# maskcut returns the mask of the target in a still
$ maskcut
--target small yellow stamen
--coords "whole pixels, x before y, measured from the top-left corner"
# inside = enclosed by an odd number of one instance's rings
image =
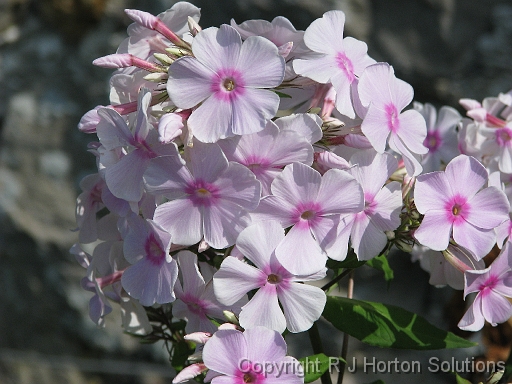
[[[458,215],[460,212],[460,207],[458,205],[454,205],[456,206],[453,206],[452,211],[453,215]]]
[[[305,220],[309,220],[313,218],[315,215],[316,214],[312,211],[309,210],[305,211],[301,214],[301,218]]]
[[[233,91],[235,87],[235,82],[231,79],[225,79],[223,83],[224,88],[228,91]]]
[[[275,284],[279,282],[279,278],[278,276],[274,274],[271,274],[267,277],[267,281],[272,284]]]
[[[200,188],[196,190],[196,192],[197,196],[202,197],[206,197],[210,195],[210,191],[204,188]]]

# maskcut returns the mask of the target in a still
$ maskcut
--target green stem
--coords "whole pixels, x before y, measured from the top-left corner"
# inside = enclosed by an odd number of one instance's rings
[[[342,360],[339,361],[339,371],[338,375],[337,384],[342,384],[346,365],[347,364],[342,361],[346,361],[348,349],[349,335],[346,333],[344,333],[341,354]],[[351,270],[349,276],[347,291],[347,298],[351,299],[353,298],[354,282],[354,275],[353,270]]]
[[[308,333],[314,354],[319,354],[323,353],[323,347],[320,336],[318,328],[316,321],[308,331]],[[327,371],[321,376],[321,384],[332,384],[330,373],[331,372]]]
[[[353,269],[346,269],[332,280],[327,283],[323,286],[320,288],[325,291],[326,291],[330,288],[336,284],[342,279],[353,271]]]

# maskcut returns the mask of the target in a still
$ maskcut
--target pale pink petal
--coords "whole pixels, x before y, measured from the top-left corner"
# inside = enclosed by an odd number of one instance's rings
[[[376,106],[371,105],[361,124],[361,129],[363,133],[377,152],[382,153],[385,151],[388,138],[390,131],[388,127],[387,128],[388,122],[384,111],[377,108]]]
[[[264,129],[268,120],[272,118],[276,115],[279,105],[279,96],[275,93],[269,90],[253,88],[245,88],[242,95],[233,99],[232,115],[232,124],[231,128],[233,133],[239,135],[243,135],[258,132]]]
[[[275,285],[271,284],[266,284],[264,287],[260,288],[249,302],[243,307],[239,317],[240,324],[242,327],[247,329],[262,326],[282,333],[286,327],[286,322],[284,314],[279,306],[277,294]]]
[[[340,219],[337,230],[337,235],[335,241],[326,248],[326,252],[330,258],[339,261],[343,260],[347,257],[349,239],[356,215],[354,214],[344,216]]]
[[[263,272],[248,264],[232,256],[228,256],[223,261],[220,268],[215,274],[213,278],[213,288],[218,301],[225,305],[232,305],[242,298],[247,292],[260,287],[266,283],[267,276]]]
[[[356,152],[350,159],[350,163],[355,166],[350,169],[350,172],[361,185],[365,193],[375,197],[392,173],[396,171],[398,167],[398,163],[395,157],[387,153],[379,154],[373,149]]]
[[[232,103],[221,100],[219,100],[214,96],[212,96],[207,99],[192,113],[187,122],[189,129],[198,140],[205,143],[212,143],[224,138],[234,136],[231,128],[233,109]]]
[[[205,241],[214,248],[219,249],[225,248],[234,244],[239,234],[250,222],[250,218],[246,211],[242,209],[237,205],[231,202],[223,200],[218,200],[217,202],[204,209],[203,230]],[[175,242],[179,243],[176,239]]]
[[[322,212],[326,214],[331,213],[355,213],[361,211],[364,207],[364,202],[363,191],[361,186],[355,178],[347,172],[336,169],[329,169],[322,177],[321,184],[318,193],[317,201],[319,201],[322,207]]]
[[[275,123],[279,128],[281,132],[288,130],[292,131],[307,139],[312,145],[321,139],[323,135],[321,128],[323,121],[318,115],[307,113],[301,113],[282,117],[275,120]]]
[[[382,229],[379,228],[364,214],[357,217],[352,228],[351,239],[354,250],[359,260],[369,260],[379,255],[386,245],[388,240]]]
[[[253,210],[258,206],[260,199],[260,184],[251,171],[246,167],[237,163],[231,162],[225,172],[215,181],[215,185],[219,190],[218,194],[223,199],[238,205],[247,210]]]
[[[280,222],[282,227],[286,228],[296,223],[293,218],[294,210],[294,206],[286,199],[270,195],[261,199],[258,207],[255,212],[251,212],[251,216],[255,222],[259,221],[276,220]]]
[[[285,357],[287,348],[285,340],[279,333],[264,327],[255,327],[245,331],[244,334],[247,344],[250,348],[248,350],[248,359],[254,362],[270,362],[279,361]]]
[[[470,198],[476,194],[484,185],[487,182],[488,176],[487,172],[483,165],[474,158],[469,156],[459,155],[447,165],[445,172],[447,179],[450,180],[450,185],[453,195],[458,194],[467,198]]]
[[[410,104],[412,100],[414,95],[414,91],[412,86],[404,81],[395,77],[393,67],[389,65],[389,91],[391,95],[394,104],[399,111],[402,111],[406,106]]]
[[[443,210],[450,197],[451,187],[446,175],[444,172],[439,171],[418,176],[414,189],[415,201],[416,207],[420,213],[424,214],[429,210]]]
[[[419,228],[415,231],[414,236],[419,243],[428,247],[433,250],[442,251],[448,247],[450,237],[452,229],[452,223],[448,221],[445,211],[437,211],[431,210],[426,212]]]
[[[211,81],[215,78],[215,73],[194,57],[184,57],[175,61],[169,68],[169,77],[167,83],[167,91],[172,102],[180,108],[187,109],[195,106],[210,96],[213,92],[210,86]]]
[[[321,315],[323,311],[326,301],[326,295],[320,288],[305,284],[295,283],[291,283],[286,287],[278,286],[278,297],[284,311],[288,330],[293,333],[302,332],[308,330]]]
[[[209,369],[226,375],[233,376],[239,369],[240,360],[247,357],[248,351],[247,343],[243,335],[243,333],[235,330],[220,330],[216,332],[204,346],[203,351],[203,362]]]
[[[178,270],[175,259],[169,263],[165,262],[162,266],[156,265],[146,258],[144,258],[135,264],[127,268],[121,277],[123,288],[127,291],[129,295],[138,300],[144,306],[150,306],[155,303],[162,304],[168,303],[175,300],[173,289],[175,282],[177,278]]]
[[[197,261],[197,255],[187,250],[183,250],[178,253],[176,257],[183,280],[183,287],[181,291],[195,298],[199,298],[203,292],[205,288],[205,282],[198,268]],[[180,295],[176,295],[180,298]]]
[[[133,136],[128,127],[126,122],[122,116],[114,110],[110,108],[100,108],[97,112],[100,118],[100,120],[96,128],[98,137],[101,143],[107,150],[111,150],[121,146],[133,143]]]
[[[187,194],[185,191],[188,185],[192,184],[194,180],[184,162],[178,154],[174,156],[163,156],[152,159],[144,175],[144,179],[146,183],[146,188],[150,193],[161,194],[165,194],[168,198],[173,199],[183,197]]]
[[[384,186],[379,192],[378,192],[373,201],[375,205],[375,211],[368,212],[368,214],[374,224],[382,230],[395,230],[400,224],[400,215],[402,207],[402,202],[401,187],[400,183],[394,181]]]
[[[273,194],[282,198],[295,206],[303,202],[316,201],[320,187],[322,178],[318,172],[310,167],[301,163],[294,163],[285,167],[284,171],[273,181],[271,188]]]
[[[251,36],[245,40],[240,51],[240,56],[236,65],[237,69],[244,74],[243,78],[247,87],[266,88],[272,88],[280,85],[283,80],[284,76],[285,61],[278,53],[276,45],[271,42],[267,39],[259,36]]]
[[[464,274],[465,281],[464,298],[470,293],[475,292],[479,292],[481,288],[483,282],[489,278],[490,274],[490,267],[480,270],[467,270]]]
[[[345,15],[342,11],[334,10],[324,13],[322,17],[312,22],[305,32],[304,37],[304,41],[309,48],[314,51],[328,54],[331,53],[331,54],[341,50],[343,46],[342,44],[345,20]]]
[[[357,90],[362,106],[367,107],[371,104],[380,109],[382,114],[384,112],[384,106],[394,102],[391,94],[390,83],[396,80],[393,69],[388,63],[376,63],[365,68],[364,72],[360,77]]]
[[[489,187],[480,191],[471,199],[467,202],[471,207],[465,219],[474,226],[485,229],[493,229],[509,218],[508,212],[510,207],[507,197],[502,191],[494,187]]]
[[[188,245],[192,245],[197,243],[203,238],[202,221],[201,212],[199,208],[194,206],[193,202],[188,199],[178,199],[164,203],[156,208],[155,213],[154,220],[170,233],[175,244]]]
[[[301,75],[309,78],[317,82],[324,84],[328,83],[330,79],[333,74],[337,69],[337,65],[334,56],[328,55],[322,57],[305,59],[297,59],[293,60],[293,67],[295,72]]]
[[[348,74],[343,71],[340,71],[338,67],[338,72],[331,77],[331,82],[333,86],[336,91],[336,108],[339,113],[352,119],[356,117],[352,101],[352,80],[355,76],[351,73]]]
[[[325,263],[327,258],[321,249],[318,243],[313,237],[310,231],[309,227],[301,227],[295,224],[287,234],[283,240],[278,246],[275,251],[276,257],[282,265],[284,267],[293,274],[305,275],[314,273],[325,267]]]
[[[495,327],[498,323],[502,323],[508,320],[512,315],[512,304],[508,300],[508,299],[497,293],[491,290],[490,292],[486,292],[485,296],[483,296],[483,292],[480,292],[482,305],[482,311],[484,318]]]
[[[406,170],[409,176],[418,176],[423,170],[422,166],[419,161],[421,157],[420,155],[411,152],[403,143],[399,136],[392,133],[390,136],[389,143],[390,148],[396,152],[402,154],[402,158],[404,162]]]
[[[137,149],[124,156],[116,163],[107,167],[105,175],[105,180],[109,189],[114,196],[124,200],[137,202],[141,200],[144,187],[143,180],[143,176],[151,160],[147,152]]]
[[[481,308],[482,303],[480,295],[477,295],[474,301],[470,307],[466,312],[461,320],[459,321],[458,326],[461,330],[476,332],[483,328],[485,321]]]
[[[240,234],[237,240],[237,247],[239,251],[260,269],[262,270],[270,265],[270,259],[273,252],[284,237],[284,230],[278,222],[274,221],[268,221],[264,223],[260,222],[252,225],[243,230]]]
[[[235,66],[239,58],[242,45],[241,37],[237,31],[229,25],[223,24],[220,28],[212,27],[202,30],[194,39],[192,45],[192,50],[196,58],[203,64],[213,71],[218,71],[226,68]]]
[[[428,152],[428,148],[423,145],[425,139],[427,134],[426,124],[424,119],[419,112],[412,110],[408,110],[399,115],[400,128],[397,132],[397,134],[403,142],[406,147],[412,152],[418,154],[425,154]]]
[[[189,154],[190,160],[187,164],[193,175],[196,180],[198,179],[210,183],[214,183],[222,173],[226,171],[228,167],[228,162],[220,147],[216,144],[206,144],[201,142],[195,141],[192,148],[190,148]]]
[[[322,250],[328,249],[332,243],[336,240],[337,234],[337,228],[339,221],[339,215],[334,215],[332,216],[327,216],[316,219],[314,223],[310,227],[310,229],[313,234],[315,239],[319,244]],[[327,253],[328,257],[329,255],[328,251]]]
[[[478,228],[466,222],[462,222],[461,224],[453,226],[453,239],[460,245],[474,253],[478,261],[479,260],[489,253],[496,242],[496,237],[493,229],[484,229]]]

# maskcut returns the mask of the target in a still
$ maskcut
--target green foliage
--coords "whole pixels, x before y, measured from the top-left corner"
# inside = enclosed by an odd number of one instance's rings
[[[476,345],[450,332],[442,330],[434,326],[420,316],[416,314],[395,306],[372,302],[349,299],[341,297],[328,297],[323,316],[338,329],[369,345],[392,348],[424,350],[459,348],[470,347]]]
[[[385,254],[382,254],[372,259],[367,261],[367,265],[371,266],[371,267],[381,271],[384,272],[384,276],[385,280],[389,283],[394,277],[394,273],[390,266],[387,258]]]
[[[299,359],[299,361],[302,365],[304,370],[304,383],[310,383],[320,378],[323,374],[329,370],[330,364],[330,358],[322,353],[310,356]],[[343,361],[343,359],[339,359]]]

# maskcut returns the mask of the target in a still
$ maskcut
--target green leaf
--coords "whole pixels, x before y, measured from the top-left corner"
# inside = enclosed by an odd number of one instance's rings
[[[344,261],[337,261],[332,259],[328,259],[326,266],[331,269],[336,270],[340,269],[341,268],[347,268],[352,269],[357,268],[367,263],[366,261],[359,261],[356,256],[355,253],[351,252]]]
[[[171,361],[171,365],[179,372],[183,369],[188,358],[194,351],[194,349],[190,348],[189,344],[185,341],[181,341],[175,344],[174,343],[173,353]]]
[[[305,357],[298,360],[303,367],[305,376],[304,377],[304,383],[310,383],[320,378],[324,373],[328,371],[331,364],[331,358],[322,353],[314,355]],[[340,361],[346,362],[340,358],[335,358],[336,362],[342,360]]]
[[[422,350],[464,348],[476,345],[450,332],[442,330],[434,326],[420,316],[399,307],[374,302],[362,301],[340,297],[328,297],[323,316],[338,329],[369,345],[393,348]]]
[[[385,255],[381,255],[367,261],[367,265],[371,266],[373,268],[383,271],[385,279],[388,282],[394,279],[394,273],[389,264],[387,257]]]
[[[279,97],[284,98],[291,98],[293,97],[289,95],[275,90],[274,91]]]
[[[465,379],[460,376],[456,373],[455,372],[456,378],[456,383],[459,384],[472,384],[471,381]]]

